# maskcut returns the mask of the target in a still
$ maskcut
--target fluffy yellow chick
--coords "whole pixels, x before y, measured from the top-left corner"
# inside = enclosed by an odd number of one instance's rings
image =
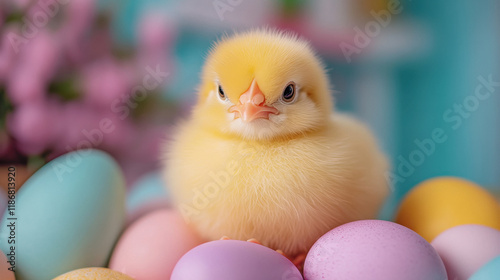
[[[214,240],[223,236],[243,240],[254,238],[270,248],[283,250],[289,257],[306,253],[315,241],[329,230],[346,222],[375,218],[388,190],[384,174],[388,167],[386,159],[377,146],[374,138],[366,127],[350,117],[333,112],[330,86],[323,67],[307,42],[287,33],[267,30],[255,30],[224,39],[213,48],[204,66],[198,101],[189,119],[181,124],[173,141],[168,147],[165,175],[178,208],[184,216],[205,239]]]

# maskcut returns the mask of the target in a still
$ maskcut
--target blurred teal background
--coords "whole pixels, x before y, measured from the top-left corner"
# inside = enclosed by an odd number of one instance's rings
[[[392,164],[393,193],[382,216],[388,218],[402,196],[411,188],[427,178],[446,175],[462,177],[473,181],[495,192],[500,192],[500,86],[494,86],[489,98],[473,103],[479,76],[500,82],[500,1],[491,0],[477,1],[400,1],[402,13],[392,15],[388,25],[380,29],[367,46],[351,56],[352,62],[347,60],[339,46],[344,42],[353,44],[356,26],[362,29],[375,20],[372,12],[384,11],[392,1],[346,0],[285,0],[263,1],[237,0],[168,0],[148,0],[144,1],[124,0],[98,0],[97,10],[111,14],[111,35],[115,44],[132,50],[139,45],[137,27],[144,18],[154,14],[162,17],[173,33],[165,49],[170,67],[170,76],[162,92],[162,100],[179,108],[189,108],[193,100],[202,64],[211,44],[225,33],[257,27],[267,26],[293,30],[310,40],[326,63],[335,91],[337,110],[350,112],[369,124],[377,135],[383,148],[390,156]],[[415,142],[431,139],[434,129],[442,129],[447,137],[445,143],[435,143],[434,151],[426,155]],[[455,111],[455,104],[463,104],[469,102],[463,106],[475,109],[462,115]],[[182,111],[162,119],[167,124],[173,124]],[[413,167],[408,172],[406,161]],[[458,121],[462,123],[454,129]]]

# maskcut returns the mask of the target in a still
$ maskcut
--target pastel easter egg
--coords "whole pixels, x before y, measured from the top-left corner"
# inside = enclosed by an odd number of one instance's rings
[[[132,222],[152,211],[164,208],[168,208],[170,205],[166,188],[159,172],[153,172],[142,176],[131,188],[127,197],[127,219],[128,223]]]
[[[275,251],[264,246],[250,242],[235,240],[219,240],[205,243],[193,249],[184,255],[179,261],[175,267],[170,280],[187,280],[191,279],[204,280],[227,280],[231,279],[244,280],[274,280],[278,279],[299,280],[303,279],[300,273],[293,263],[283,256]]]
[[[5,254],[1,251],[0,252],[0,279],[3,280],[15,280],[14,272],[11,270],[9,269],[13,269],[8,261],[8,259]]]
[[[405,227],[392,222],[377,220],[363,220],[345,224],[330,231],[321,237],[310,250],[306,258],[304,268],[304,278],[308,280],[345,279],[353,280],[360,279],[389,280],[398,280],[403,279],[407,280],[436,279],[442,280],[447,279],[445,267],[438,254],[431,245],[415,232]]]
[[[489,280],[497,278],[500,274],[500,255],[490,261],[485,265],[483,266],[472,275],[469,279],[470,280]]]
[[[15,243],[0,242],[1,251],[15,254],[16,262],[16,276],[17,280],[51,279],[65,272],[84,267],[105,266],[125,221],[125,189],[123,176],[116,162],[106,153],[96,150],[82,150],[69,153],[57,158],[45,165],[26,181],[17,194],[14,215],[5,215],[0,230],[0,240],[14,240]]]
[[[433,240],[432,244],[441,257],[447,270],[449,279],[467,279],[476,271],[488,262],[500,254],[500,231],[492,228],[480,225],[461,225],[446,230]]]
[[[135,280],[132,278],[122,273],[106,268],[96,267],[86,268],[74,270],[70,272],[66,273],[55,278],[52,280]]]
[[[169,279],[173,269],[178,260],[187,252],[203,242],[191,228],[190,229],[181,216],[176,211],[164,209],[155,211],[141,218],[132,224],[124,233],[117,244],[112,256],[109,267],[114,270],[122,272],[138,280],[158,280]]]
[[[439,177],[422,182],[410,191],[402,202],[397,215],[396,222],[401,224],[413,230],[430,242],[438,235],[445,230],[458,225],[469,224],[479,224],[491,227],[500,230],[500,206],[496,199],[484,189],[477,185],[469,181],[463,179],[451,177]]]

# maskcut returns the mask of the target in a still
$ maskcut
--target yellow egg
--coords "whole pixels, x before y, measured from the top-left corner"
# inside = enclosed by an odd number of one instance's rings
[[[122,273],[110,269],[104,268],[95,267],[91,268],[86,268],[74,270],[70,272],[66,273],[55,278],[52,280],[134,280],[134,279]]]
[[[451,177],[438,177],[422,182],[409,192],[401,204],[396,218],[396,222],[413,230],[430,242],[438,235],[445,230],[458,225],[469,224],[477,224],[491,227],[500,230],[500,205],[492,195],[479,186],[469,181],[463,179]]]

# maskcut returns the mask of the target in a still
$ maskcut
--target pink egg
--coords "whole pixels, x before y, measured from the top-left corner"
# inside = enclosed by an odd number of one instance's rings
[[[142,217],[152,212],[163,209],[168,209],[172,205],[167,201],[168,200],[163,198],[163,199],[152,200],[138,207],[132,212],[127,214],[127,225],[131,224]]]
[[[431,243],[440,255],[444,263],[448,273],[448,278],[455,280],[467,279],[475,272],[492,259],[500,254],[500,231],[483,225],[477,225],[470,224],[466,225],[462,225],[451,228],[443,232],[434,239]]]
[[[8,261],[6,256],[1,250],[0,252],[0,279],[3,280],[15,280],[15,277],[13,272],[9,270],[9,266],[10,267],[12,266],[6,261]]]
[[[180,215],[176,212],[172,210],[158,210],[147,215],[134,222],[124,233],[120,239],[112,256],[109,267],[113,270],[121,272],[130,276],[137,280],[160,280],[169,279],[173,269],[178,260],[188,251],[203,242],[187,225]]]
[[[308,280],[347,279],[352,280],[361,279],[384,280],[419,280],[423,279],[430,280],[447,280],[445,267],[438,254],[428,242],[412,230],[398,224],[386,221],[376,220],[364,220],[345,224],[330,231],[321,237],[313,246],[307,256],[304,267],[304,278]]]

